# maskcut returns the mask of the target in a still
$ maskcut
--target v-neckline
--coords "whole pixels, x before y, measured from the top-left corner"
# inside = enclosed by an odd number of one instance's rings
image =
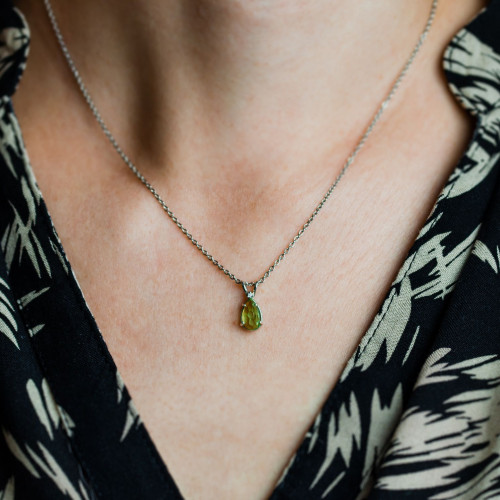
[[[99,348],[106,362],[99,363],[100,369],[98,374],[91,372],[93,366],[89,366],[89,371],[78,374],[83,384],[90,383],[97,377],[105,377],[114,384],[118,383],[119,391],[129,397],[131,411],[137,414],[131,416],[138,422],[143,423],[141,415],[137,413],[137,409],[124,382],[91,311],[83,295],[78,281],[68,260],[40,191],[30,163],[26,156],[25,166],[27,177],[33,181],[28,183],[34,198],[39,201],[39,215],[53,232],[60,258],[61,270],[70,282],[71,288],[75,294],[73,298],[90,321],[93,335],[82,343],[79,349],[86,349],[93,341],[100,344]],[[307,445],[306,436],[312,433],[316,420],[327,411],[333,399],[337,397],[340,382],[347,378],[348,372],[354,363],[359,363],[366,350],[366,345],[373,339],[375,322],[385,302],[389,300],[392,288],[391,284],[380,307],[367,330],[363,335],[357,347],[344,368],[338,382],[334,385],[295,451],[288,461],[268,500],[278,500],[280,490],[286,483],[287,475],[292,465],[296,468],[302,465],[307,455]],[[164,491],[169,499],[184,499],[177,485],[146,427],[142,425],[141,437],[143,444],[152,460],[163,484],[169,486]],[[445,196],[446,187],[450,181],[461,167],[467,156],[467,152],[474,146],[481,123],[480,116],[477,120],[473,135],[459,161],[452,171],[406,256],[405,260],[416,251],[419,241],[438,205]],[[458,32],[453,37],[444,51],[443,60],[450,56],[452,45],[462,30],[470,26],[495,0],[491,0],[487,7],[480,12]],[[113,425],[119,428],[124,423],[116,421]],[[57,398],[58,392],[58,387],[54,386],[53,391]],[[116,394],[110,392],[109,397],[115,398]],[[398,276],[404,266],[404,262],[397,274]],[[49,377],[49,383],[55,381]],[[46,371],[50,372],[50,368],[46,367]],[[126,469],[122,469],[126,475]]]

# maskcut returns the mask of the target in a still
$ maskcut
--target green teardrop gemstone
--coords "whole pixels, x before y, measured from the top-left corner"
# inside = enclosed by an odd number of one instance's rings
[[[256,302],[252,299],[250,297],[243,306],[241,314],[241,325],[248,330],[256,330],[261,326],[262,316],[260,309]]]

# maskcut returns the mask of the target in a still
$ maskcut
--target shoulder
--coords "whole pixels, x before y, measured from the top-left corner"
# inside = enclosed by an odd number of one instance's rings
[[[500,0],[490,0],[489,4],[469,23],[455,35],[446,49],[443,59],[443,67],[451,89],[457,98],[466,109],[482,118],[483,116],[500,109]]]
[[[23,73],[28,55],[29,51],[30,35],[29,27],[21,11],[14,6],[10,0],[0,0],[0,95],[3,99],[7,96],[11,96],[15,91]]]
[[[0,189],[0,216],[2,208],[1,203],[3,196],[8,189],[8,183],[10,178],[18,179],[19,175],[18,170],[26,159],[18,123],[15,117],[11,99],[18,86],[25,68],[30,46],[30,31],[27,23],[21,12],[8,0],[0,0],[0,180],[0,186],[4,189]]]

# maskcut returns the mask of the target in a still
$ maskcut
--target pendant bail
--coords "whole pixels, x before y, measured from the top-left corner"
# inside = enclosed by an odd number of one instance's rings
[[[249,299],[254,297],[256,293],[257,287],[257,283],[254,283],[253,286],[253,290],[250,290],[246,287],[251,285],[247,282],[242,282],[242,286],[246,295]]]

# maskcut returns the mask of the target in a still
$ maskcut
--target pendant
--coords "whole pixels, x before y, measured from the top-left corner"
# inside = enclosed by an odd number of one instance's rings
[[[262,325],[262,314],[260,309],[258,305],[255,301],[253,297],[255,296],[256,287],[254,287],[254,291],[249,291],[246,286],[246,283],[242,283],[245,294],[246,294],[247,300],[243,305],[242,303],[242,309],[240,317],[240,326],[246,329],[251,331],[256,330]]]

